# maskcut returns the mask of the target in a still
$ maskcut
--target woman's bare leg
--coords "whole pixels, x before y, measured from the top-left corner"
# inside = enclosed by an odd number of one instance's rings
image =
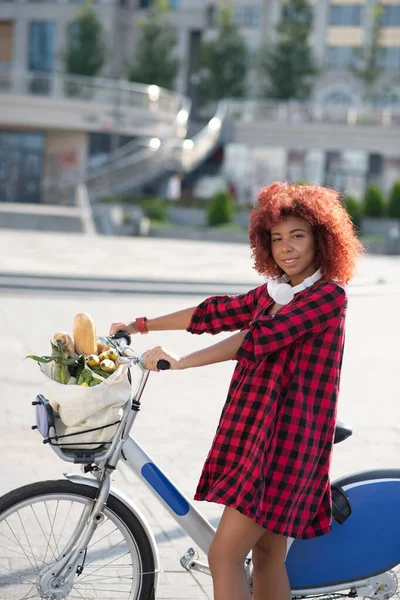
[[[252,551],[253,573],[253,596],[254,600],[291,600],[291,591],[285,565],[287,538],[267,530],[263,530],[264,534],[259,539],[254,546]]]
[[[245,559],[252,548],[263,535],[265,530],[251,519],[243,515],[234,509],[226,507],[223,514],[215,536],[210,548],[208,556],[214,587],[214,600],[251,600],[251,594],[244,568]]]

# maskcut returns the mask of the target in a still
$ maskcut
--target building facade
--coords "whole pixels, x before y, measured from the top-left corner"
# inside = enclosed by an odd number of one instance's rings
[[[22,198],[27,201],[39,201],[41,180],[49,174],[84,168],[89,157],[108,152],[115,142],[115,131],[126,139],[146,134],[141,127],[146,118],[126,116],[121,120],[114,100],[111,109],[105,107],[102,114],[91,112],[87,105],[78,105],[76,100],[60,99],[46,105],[42,97],[25,104],[21,101],[23,95],[35,96],[35,85],[39,96],[47,95],[42,86],[57,86],[56,78],[64,72],[64,55],[69,36],[73,34],[71,26],[81,0],[0,0],[0,201]],[[384,70],[379,83],[378,106],[400,108],[400,0],[313,0],[314,26],[310,42],[320,72],[314,88],[312,102],[321,106],[358,106],[363,103],[364,86],[348,69],[356,61],[357,49],[365,45],[371,33],[372,11],[379,4],[383,10],[380,62]],[[169,0],[168,19],[177,26],[178,40],[176,52],[181,64],[175,91],[195,99],[199,77],[199,48],[202,39],[211,39],[216,34],[216,19],[220,0]],[[103,28],[107,46],[107,59],[100,76],[107,78],[123,78],[127,61],[133,59],[139,34],[138,23],[146,13],[152,0],[94,0],[93,5]],[[284,0],[223,0],[232,7],[235,20],[246,42],[250,55],[255,57],[266,40],[274,40]],[[249,87],[249,98],[257,93],[257,82]],[[7,192],[2,182],[2,177],[7,179]],[[10,95],[10,80],[14,86]],[[82,119],[76,121],[80,110]]]

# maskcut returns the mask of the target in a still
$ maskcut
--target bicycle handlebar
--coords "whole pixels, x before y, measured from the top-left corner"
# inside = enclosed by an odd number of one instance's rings
[[[129,346],[131,342],[131,336],[128,332],[122,331],[118,331],[110,338],[118,341],[118,345],[121,347]],[[169,361],[165,360],[166,359],[162,359],[157,362],[157,367],[160,371],[169,370],[171,366]],[[125,344],[121,341],[125,339]],[[145,366],[142,364],[141,362],[142,366]]]

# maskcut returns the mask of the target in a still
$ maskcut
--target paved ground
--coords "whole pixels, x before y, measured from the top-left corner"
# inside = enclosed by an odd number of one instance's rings
[[[3,459],[0,468],[0,495],[16,487],[32,481],[62,477],[63,471],[79,470],[61,462],[30,428],[33,418],[30,402],[41,389],[37,365],[22,359],[28,353],[47,353],[49,336],[57,330],[71,330],[73,315],[84,310],[92,314],[99,334],[106,333],[111,322],[145,314],[149,316],[165,313],[196,304],[207,294],[248,289],[262,280],[252,271],[248,250],[244,245],[141,239],[88,238],[83,236],[3,231],[0,240],[0,324],[3,340],[0,347],[1,383],[0,453]],[[400,376],[398,366],[400,263],[399,258],[371,257],[363,260],[349,292],[350,298],[339,416],[353,425],[354,435],[335,449],[332,471],[332,478],[357,470],[384,467],[399,467],[400,435]],[[143,409],[135,427],[135,436],[187,496],[191,497],[213,436],[233,368],[233,362],[185,372],[154,374],[149,381]],[[157,599],[203,600],[212,597],[211,582],[207,576],[187,574],[180,569],[179,558],[192,543],[144,486],[124,469],[115,475],[115,484],[132,498],[146,515],[157,537],[163,568]],[[139,351],[160,343],[179,353],[197,349],[217,339],[203,336],[191,336],[183,332],[166,332],[135,338]],[[217,521],[221,509],[211,504],[195,503],[211,520]],[[125,293],[116,292],[115,276]]]

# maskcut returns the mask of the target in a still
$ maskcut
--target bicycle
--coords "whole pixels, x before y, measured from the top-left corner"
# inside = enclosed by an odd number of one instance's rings
[[[34,402],[36,413],[36,428],[60,458],[68,462],[82,465],[85,475],[65,474],[66,480],[37,482],[14,490],[0,498],[0,586],[5,600],[40,598],[59,600],[66,598],[141,600],[154,600],[161,568],[155,538],[145,518],[133,503],[111,486],[111,475],[121,460],[146,483],[182,528],[206,555],[216,530],[181,493],[139,445],[130,434],[141,405],[141,399],[149,374],[138,355],[130,348],[130,334],[120,332],[106,340],[118,350],[121,362],[127,363],[132,392],[112,440],[95,449],[75,448],[73,443],[61,443],[57,436],[54,413],[47,399],[40,393]],[[286,562],[293,598],[346,598],[361,597],[387,600],[395,595],[399,598],[400,538],[396,524],[400,503],[400,468],[358,472],[332,482],[333,521],[331,534],[307,540],[288,539]],[[192,547],[181,558],[181,567],[209,573],[209,569]],[[340,443],[352,434],[351,427],[337,420],[334,443]],[[244,564],[250,585],[252,576],[251,557]],[[160,361],[158,367],[165,370],[169,367],[168,361]],[[132,377],[132,371],[141,374],[136,383]]]

